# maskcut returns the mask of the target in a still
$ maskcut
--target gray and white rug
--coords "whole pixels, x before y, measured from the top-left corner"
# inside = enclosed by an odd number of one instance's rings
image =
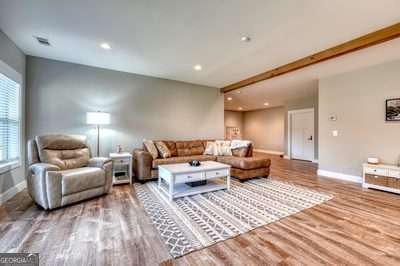
[[[150,182],[143,184],[135,184],[136,193],[145,210],[161,236],[171,255],[175,258],[233,237],[299,212],[305,209],[313,207],[333,198],[329,195],[287,183],[263,178],[259,178],[243,183],[233,180],[230,192],[223,190],[180,198],[170,202],[164,193],[159,191],[156,182]]]

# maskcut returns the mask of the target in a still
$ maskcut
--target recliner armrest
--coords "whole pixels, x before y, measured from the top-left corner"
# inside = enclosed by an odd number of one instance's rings
[[[88,167],[92,167],[101,168],[105,173],[105,191],[106,193],[110,193],[112,189],[113,176],[112,173],[112,166],[113,160],[112,162],[111,158],[105,157],[94,157],[90,159],[89,158],[89,162]]]
[[[49,209],[56,208],[61,206],[61,189],[62,179],[61,168],[55,165],[46,163],[36,163],[29,166],[28,171],[27,181],[28,185],[28,191],[32,198],[40,205],[45,209]]]
[[[112,169],[112,165],[113,161],[109,158],[105,157],[94,157],[90,159],[89,158],[89,162],[88,167],[92,167],[101,168],[105,173],[105,193],[110,193],[112,189],[113,178]]]
[[[89,158],[89,162],[88,166],[91,167],[103,168],[105,164],[106,164],[113,161],[109,158],[105,157],[94,157],[90,159]]]
[[[37,163],[29,166],[28,170],[32,173],[36,175],[40,174],[47,171],[60,171],[61,169],[57,166],[52,164],[46,163]]]

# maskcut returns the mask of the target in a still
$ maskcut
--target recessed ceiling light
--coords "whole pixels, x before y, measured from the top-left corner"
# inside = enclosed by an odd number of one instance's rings
[[[228,97],[227,100],[230,101],[232,100],[232,97]]]
[[[242,38],[241,36],[241,41],[246,42],[250,42],[251,40],[252,39],[248,36],[243,36]]]
[[[238,107],[238,110],[243,110],[243,108],[242,107]]]
[[[264,106],[268,106],[269,104],[270,103],[266,102],[265,101]]]
[[[239,90],[236,92],[239,94],[242,92]]]
[[[100,43],[100,47],[106,50],[112,49],[111,48],[110,44],[106,43],[102,43],[101,45]]]
[[[198,64],[193,67],[196,71],[198,71],[202,70],[202,66]]]

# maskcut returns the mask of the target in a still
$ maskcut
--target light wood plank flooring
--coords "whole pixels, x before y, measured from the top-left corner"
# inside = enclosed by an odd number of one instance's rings
[[[296,265],[346,264],[365,265],[400,265],[400,195],[362,189],[359,185],[316,176],[316,164],[299,161],[288,161],[275,156],[257,154],[257,156],[266,156],[272,159],[272,178],[290,182],[334,195],[333,199],[321,205],[304,211],[247,233],[177,259],[172,260],[159,237],[136,198],[134,190],[130,185],[116,186],[109,195],[50,212],[40,210],[31,200],[25,190],[0,207],[0,252],[40,252],[41,265],[155,265],[159,264],[168,265]]]

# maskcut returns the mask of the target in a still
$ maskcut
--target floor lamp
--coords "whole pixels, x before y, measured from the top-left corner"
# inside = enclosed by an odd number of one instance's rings
[[[99,112],[87,112],[87,117],[86,115],[87,120],[87,124],[92,125],[96,125],[97,133],[97,157],[101,156],[100,155],[100,126],[102,125],[106,125],[110,124],[110,114],[108,113],[97,111]]]

